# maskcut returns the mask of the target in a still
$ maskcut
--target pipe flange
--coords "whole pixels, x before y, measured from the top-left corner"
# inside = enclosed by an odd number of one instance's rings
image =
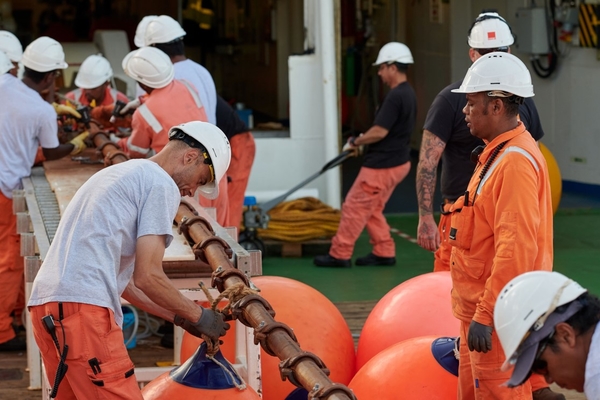
[[[122,156],[127,160],[129,160],[129,156],[122,151],[120,150],[113,150],[115,151],[110,151],[105,155],[104,160],[106,165],[108,166],[113,165],[113,160],[115,157]]]
[[[189,202],[183,199],[180,201],[180,205],[182,205],[186,207],[190,212],[196,216],[198,216],[198,212],[197,211]]]
[[[284,382],[287,378],[294,386],[301,388],[304,386],[296,379],[296,374],[295,370],[298,363],[302,361],[307,359],[312,361],[328,376],[330,375],[330,371],[326,367],[324,363],[319,357],[314,354],[310,352],[303,352],[299,354],[291,357],[280,362],[279,366],[281,378]]]
[[[209,222],[205,218],[198,216],[190,218],[184,218],[178,225],[178,233],[182,234],[190,244],[195,244],[195,242],[189,233],[189,228],[192,224],[197,223],[201,224],[208,230],[210,234],[215,235]]]
[[[248,327],[252,327],[251,323],[245,318],[244,314],[245,308],[250,304],[256,302],[260,303],[264,308],[271,316],[271,317],[275,317],[275,312],[270,304],[266,299],[261,296],[257,294],[251,294],[247,295],[231,306],[231,311],[233,318],[239,320],[243,324]]]
[[[119,147],[107,138],[108,139],[96,147],[96,150],[100,152],[102,152],[104,148],[108,145],[111,145],[115,147],[116,148],[118,148]],[[104,134],[104,132],[101,132],[95,135],[96,136],[100,134]]]
[[[268,336],[275,330],[282,330],[286,332],[293,341],[297,343],[297,339],[292,329],[287,325],[280,322],[274,321],[268,322],[262,321],[254,330],[254,344],[260,344],[264,351],[271,356],[276,357],[277,355],[270,347],[267,340]]]
[[[308,400],[318,399],[325,399],[329,398],[333,394],[338,393],[342,393],[346,395],[349,399],[353,400],[357,400],[357,398],[351,389],[344,385],[337,383],[331,383],[321,387],[317,384],[309,393]]]
[[[231,259],[233,255],[233,251],[232,250],[225,240],[221,238],[216,236],[212,236],[193,246],[193,250],[197,258],[203,261],[207,262],[207,258],[205,253],[207,246],[217,243],[220,244],[223,250],[229,259]],[[248,285],[247,281],[245,285]]]
[[[214,271],[212,275],[211,286],[217,288],[219,292],[223,292],[225,289],[225,281],[231,277],[234,276],[238,277],[246,286],[250,286],[249,285],[248,277],[241,271],[232,267],[230,268],[218,268]]]

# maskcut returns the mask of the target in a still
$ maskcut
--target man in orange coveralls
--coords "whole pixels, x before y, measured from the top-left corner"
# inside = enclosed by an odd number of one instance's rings
[[[79,88],[67,93],[65,97],[70,100],[75,101],[83,106],[92,105],[94,106],[113,105],[119,100],[128,104],[129,100],[126,95],[110,87],[110,80],[113,75],[113,71],[108,60],[100,55],[91,55],[84,60],[79,70],[74,84]]]
[[[493,325],[493,312],[496,299],[507,282],[519,274],[533,270],[551,270],[553,258],[552,237],[552,209],[550,188],[546,163],[535,141],[518,118],[518,109],[523,100],[534,95],[529,71],[519,59],[507,53],[493,52],[479,58],[469,69],[461,86],[452,92],[466,94],[467,104],[463,110],[470,133],[483,140],[486,145],[478,157],[477,166],[464,195],[453,204],[449,240],[453,247],[450,270],[453,282],[452,299],[453,314],[461,321],[458,399],[533,399],[530,382],[516,388],[499,386],[510,378],[511,371],[501,372],[504,356]]]
[[[367,256],[356,258],[355,265],[394,265],[396,261],[395,256],[395,243],[390,233],[390,228],[383,214],[384,207],[396,186],[406,177],[410,169],[410,137],[415,123],[417,102],[415,94],[407,79],[408,64],[413,64],[413,58],[408,46],[398,42],[390,42],[382,47],[374,65],[378,66],[378,73],[383,83],[391,88],[377,112],[373,126],[365,133],[350,139],[343,149],[352,151],[357,156],[364,145],[368,145],[361,169],[343,203],[340,224],[328,254],[314,257],[314,264],[320,267],[349,267],[355,243],[365,226],[368,232],[374,249]]]

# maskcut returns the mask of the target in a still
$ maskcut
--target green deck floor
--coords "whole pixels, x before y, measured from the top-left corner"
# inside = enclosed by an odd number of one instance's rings
[[[432,271],[433,265],[433,254],[422,249],[416,244],[394,234],[396,243],[397,265],[390,267],[366,267],[352,266],[352,268],[320,268],[313,265],[312,255],[299,258],[287,258],[267,257],[263,258],[263,274],[268,275],[275,275],[287,277],[301,281],[317,289],[334,302],[378,300],[390,290],[402,282],[415,276]],[[567,209],[558,211],[554,219],[554,268],[577,281],[593,293],[600,295],[600,209]],[[387,220],[391,226],[415,238],[418,215],[388,215]],[[354,258],[366,255],[371,248],[365,231],[356,244]]]

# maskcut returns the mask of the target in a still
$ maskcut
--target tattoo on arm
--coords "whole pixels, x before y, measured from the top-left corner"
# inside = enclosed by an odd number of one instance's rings
[[[429,131],[424,129],[422,140],[418,165],[416,175],[416,187],[419,211],[420,216],[433,214],[433,200],[435,189],[437,174],[437,168],[442,154],[446,145],[441,139]]]

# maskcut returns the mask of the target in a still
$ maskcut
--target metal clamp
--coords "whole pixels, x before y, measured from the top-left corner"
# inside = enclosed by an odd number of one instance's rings
[[[224,239],[216,236],[212,236],[204,240],[200,243],[198,243],[193,246],[193,250],[197,258],[205,262],[208,262],[205,252],[207,247],[212,244],[220,244],[223,250],[229,259],[231,259],[233,255],[233,252],[231,248]]]
[[[102,152],[105,146],[106,147],[108,145],[112,145],[113,147],[118,148],[118,146],[114,143],[105,135],[107,139],[107,140],[96,147],[96,150],[100,152]],[[104,134],[104,132],[99,132],[101,133],[96,134],[96,136],[99,134]]]
[[[196,216],[198,216],[198,212],[197,211],[190,203],[183,199],[180,201],[180,205],[182,205],[186,207],[190,212]]]
[[[287,378],[294,386],[301,388],[304,386],[296,379],[295,370],[298,363],[304,360],[311,360],[328,376],[330,375],[330,371],[326,367],[324,363],[319,357],[312,353],[308,352],[305,352],[281,361],[279,365],[281,378],[284,382]]]
[[[189,229],[192,224],[199,223],[203,225],[209,232],[210,234],[215,235],[209,222],[205,218],[197,216],[190,218],[184,218],[179,224],[178,228],[178,232],[183,235],[189,243],[195,243],[195,242],[189,233]]]
[[[219,267],[214,271],[212,275],[211,286],[217,288],[219,292],[223,292],[225,289],[225,281],[231,277],[234,276],[238,277],[245,285],[249,287],[249,281],[247,276],[241,271],[232,267],[230,268],[223,268]],[[249,324],[246,326],[250,326]]]
[[[275,312],[270,304],[266,299],[261,296],[257,294],[251,294],[247,295],[231,306],[231,311],[233,318],[238,320],[246,326],[251,327],[251,323],[245,318],[244,313],[245,310],[248,305],[255,302],[260,303],[264,308],[271,316],[271,317],[275,317]]]
[[[129,159],[129,158],[124,152],[119,150],[114,150],[116,151],[108,152],[105,156],[105,160],[109,161],[105,163],[108,165],[112,165],[113,163],[113,159],[118,156],[120,155],[127,159]]]
[[[319,399],[325,399],[337,392],[342,393],[352,400],[357,400],[357,398],[350,388],[344,385],[337,383],[333,383],[320,387],[317,385],[310,391],[308,396],[308,400]]]
[[[286,332],[293,341],[297,343],[297,339],[293,331],[290,327],[285,324],[276,321],[268,322],[262,321],[254,330],[254,344],[260,344],[264,351],[271,356],[276,357],[277,355],[270,347],[267,340],[269,334],[270,334],[275,330],[282,330]]]

